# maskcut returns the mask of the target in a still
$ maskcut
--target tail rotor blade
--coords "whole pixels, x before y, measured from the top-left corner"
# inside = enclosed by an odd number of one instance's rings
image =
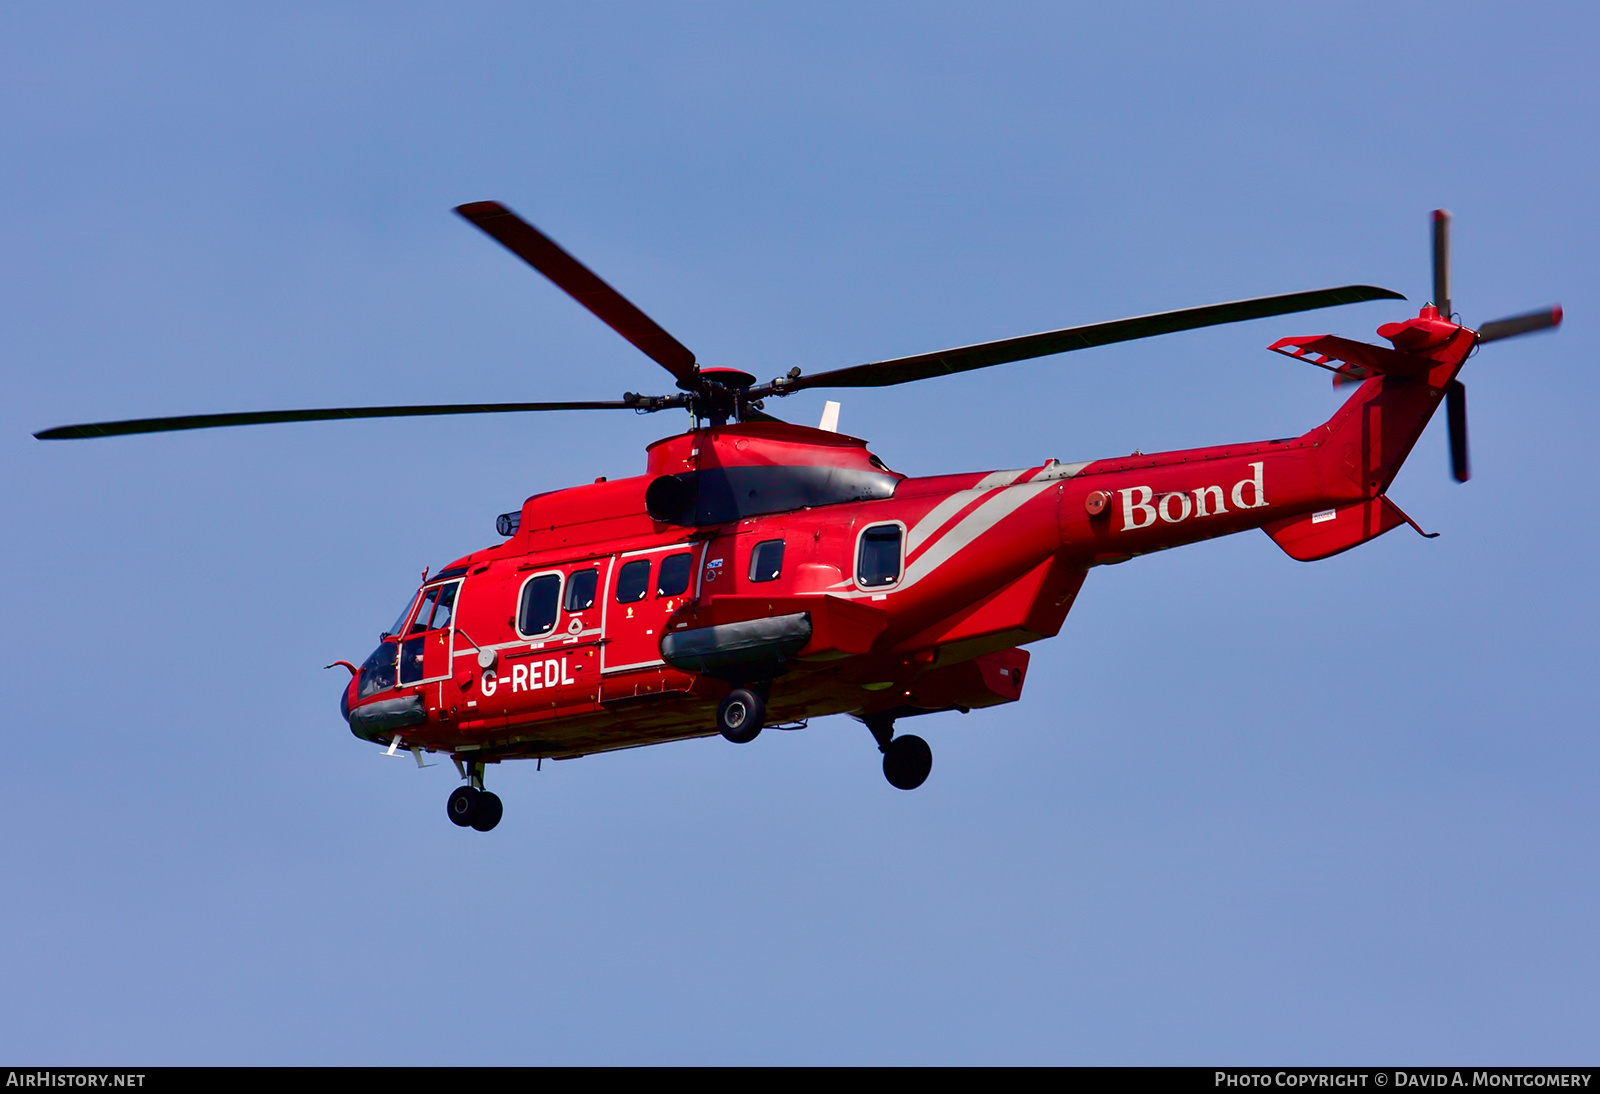
[[[1550,308],[1484,323],[1478,330],[1478,343],[1485,343],[1556,327],[1563,321],[1563,309],[1558,305]]]
[[[1463,483],[1469,480],[1470,474],[1466,417],[1466,405],[1465,386],[1458,380],[1452,380],[1446,389],[1448,430],[1452,473],[1456,482]]]
[[[1449,279],[1450,215],[1447,210],[1435,209],[1432,214],[1433,302],[1441,317],[1448,319],[1452,313],[1451,308]]]

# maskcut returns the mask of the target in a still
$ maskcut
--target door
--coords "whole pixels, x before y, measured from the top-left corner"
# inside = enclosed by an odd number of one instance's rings
[[[605,674],[651,668],[663,664],[659,648],[660,638],[668,617],[694,595],[693,587],[701,545],[675,545],[619,555],[612,566],[606,596],[606,640],[603,646],[602,668]]]
[[[450,676],[452,664],[455,602],[461,586],[460,579],[425,588],[420,603],[401,644],[399,675],[399,683],[401,687],[445,679]]]
[[[610,578],[611,558],[556,565],[526,575],[518,589],[514,618],[519,644],[501,648],[495,684],[484,689],[483,709],[496,716],[503,714],[514,721],[553,717],[592,707],[598,700],[599,656],[606,604],[603,592]]]

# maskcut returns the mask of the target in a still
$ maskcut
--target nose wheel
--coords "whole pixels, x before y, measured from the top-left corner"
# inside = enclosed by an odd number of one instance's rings
[[[503,804],[497,795],[482,788],[482,764],[472,764],[472,785],[457,787],[447,798],[447,814],[452,823],[460,827],[470,827],[481,832],[491,831],[500,821],[503,814]]]
[[[931,772],[932,754],[930,746],[919,736],[907,734],[895,737],[893,733],[894,717],[887,715],[872,715],[865,718],[865,723],[877,742],[883,757],[883,772],[890,785],[901,790],[912,790],[921,786]]]

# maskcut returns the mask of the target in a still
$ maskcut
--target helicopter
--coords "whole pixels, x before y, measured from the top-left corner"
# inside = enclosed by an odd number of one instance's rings
[[[487,767],[512,759],[555,760],[717,734],[745,745],[767,728],[799,729],[816,717],[846,713],[863,723],[878,747],[886,780],[902,791],[920,787],[932,771],[932,750],[920,735],[895,732],[904,719],[1018,702],[1030,664],[1026,645],[1057,634],[1092,568],[1257,527],[1292,558],[1312,562],[1350,549],[1405,524],[1428,536],[1386,493],[1441,401],[1446,405],[1452,476],[1469,480],[1463,364],[1479,345],[1560,325],[1559,305],[1467,328],[1450,308],[1448,212],[1432,213],[1433,297],[1415,316],[1377,328],[1387,347],[1329,335],[1281,338],[1268,349],[1331,372],[1334,384],[1354,389],[1331,418],[1298,437],[1004,470],[917,477],[894,471],[860,439],[838,432],[838,402],[828,402],[817,428],[785,422],[766,412],[767,404],[804,390],[890,386],[1160,334],[1403,296],[1383,287],[1348,285],[1139,316],[813,373],[797,369],[765,382],[739,368],[702,366],[682,343],[542,232],[496,201],[460,205],[455,211],[550,280],[669,373],[678,390],[664,395],[625,394],[617,401],[416,405],[208,414],[62,426],[34,434],[49,441],[297,421],[571,410],[688,411],[690,427],[647,446],[644,474],[536,494],[495,521],[500,541],[428,574],[365,662],[334,661],[350,673],[338,706],[353,735],[395,754],[447,753],[462,780],[445,803],[453,824],[487,832],[502,820],[503,802],[484,785]]]

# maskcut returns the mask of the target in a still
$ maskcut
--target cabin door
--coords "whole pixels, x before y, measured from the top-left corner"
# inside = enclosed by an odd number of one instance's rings
[[[668,617],[694,595],[694,585],[702,544],[679,544],[618,555],[612,566],[607,590],[606,639],[603,646],[602,671],[607,674],[653,668],[663,663],[659,644]]]

